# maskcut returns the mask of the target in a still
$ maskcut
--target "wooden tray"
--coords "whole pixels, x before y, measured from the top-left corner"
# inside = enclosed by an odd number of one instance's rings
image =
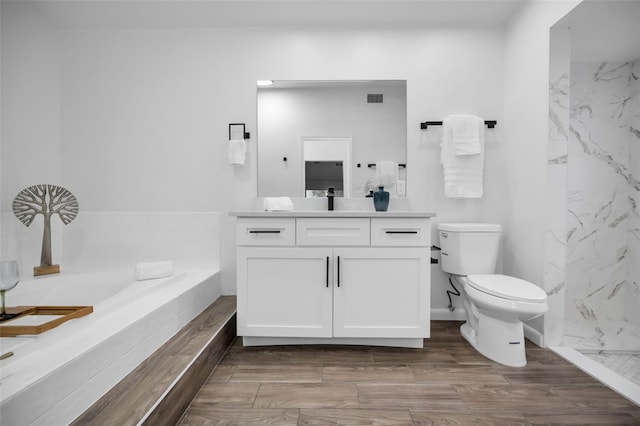
[[[13,313],[19,316],[0,324],[0,337],[13,337],[28,334],[30,335],[39,334],[45,331],[52,329],[65,322],[72,319],[81,317],[93,312],[93,306],[18,306],[20,307],[6,308],[7,313]],[[36,325],[10,325],[14,320],[29,315],[55,315],[60,317],[44,323]]]

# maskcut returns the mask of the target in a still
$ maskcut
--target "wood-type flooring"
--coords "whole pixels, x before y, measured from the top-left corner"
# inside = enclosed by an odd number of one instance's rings
[[[191,403],[180,422],[181,426],[222,424],[237,425],[266,424],[291,425],[371,424],[398,425],[480,425],[484,424],[513,425],[565,424],[578,425],[640,425],[640,407],[616,393],[552,352],[527,342],[527,367],[513,368],[500,365],[480,355],[461,337],[458,329],[461,322],[436,321],[431,323],[431,338],[426,340],[424,349],[345,346],[300,346],[244,347],[238,338]]]

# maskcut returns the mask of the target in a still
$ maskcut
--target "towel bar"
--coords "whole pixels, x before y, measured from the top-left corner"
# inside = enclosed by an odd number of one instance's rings
[[[369,163],[368,162],[367,167],[371,168],[375,168],[376,166],[376,164],[374,163]],[[406,164],[405,163],[401,163],[397,165],[399,166],[397,167],[402,168],[406,168]]]
[[[423,130],[427,129],[429,125],[430,126],[442,125],[444,123],[441,121],[426,121],[420,123],[420,129]],[[484,122],[487,127],[491,129],[495,127],[497,125],[497,121],[495,120],[485,120]]]

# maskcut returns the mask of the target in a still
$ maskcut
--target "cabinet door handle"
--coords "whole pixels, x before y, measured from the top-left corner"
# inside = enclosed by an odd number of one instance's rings
[[[387,234],[416,234],[419,232],[417,231],[403,231],[397,230],[399,231],[386,231]]]
[[[326,286],[328,289],[329,285],[329,266],[330,258],[328,255],[326,258]]]
[[[252,234],[278,234],[282,231],[278,230],[249,230],[249,233]]]
[[[337,256],[337,287],[340,287],[340,256]]]

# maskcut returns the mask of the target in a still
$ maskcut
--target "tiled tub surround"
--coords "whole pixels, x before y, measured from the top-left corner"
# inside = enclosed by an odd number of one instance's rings
[[[36,337],[4,338],[0,341],[2,352],[13,351],[15,355],[0,362],[0,387],[2,424],[66,424],[82,412],[181,328],[222,294],[219,269],[219,212],[95,212],[81,211],[76,220],[66,228],[54,227],[54,262],[61,264],[61,273],[55,276],[28,278],[30,268],[39,262],[42,228],[22,226],[12,214],[2,212],[2,258],[17,258],[20,263],[23,279],[16,289],[7,294],[7,304],[12,307],[18,302],[26,304],[94,305],[94,312],[85,317],[73,320]],[[137,262],[172,260],[176,272],[173,277],[150,281],[133,281],[134,266]],[[31,286],[37,287],[34,294],[44,297],[43,286],[50,290],[57,284],[71,289],[66,295],[54,291],[55,299],[17,299]],[[82,294],[92,296],[103,291],[103,286],[123,289],[100,302],[95,299],[80,299]]]
[[[640,246],[639,208],[640,196],[640,133],[639,82],[640,60],[633,63],[577,63],[571,65],[571,117],[568,149],[567,290],[565,346],[580,349],[640,350],[640,280],[639,272]]]
[[[92,314],[73,320],[40,335],[0,339],[2,353],[13,351],[14,356],[1,361],[0,392],[2,399],[0,403],[3,424],[67,424],[80,414],[186,324],[220,296],[220,279],[217,270],[181,272],[164,279],[134,282],[130,271],[130,284],[115,281],[123,274],[106,274],[100,279],[82,274],[68,274],[37,279],[37,285],[68,287],[74,297],[74,287],[100,282],[120,285],[124,289],[107,299],[96,303]],[[45,303],[61,304],[65,297],[59,294],[57,299]],[[76,296],[72,303],[94,303],[89,300],[84,301]]]
[[[85,211],[81,210],[76,219],[66,227],[58,220],[52,221],[53,262],[60,264],[62,274],[69,271],[108,271],[122,269],[132,270],[136,262],[143,262],[171,260],[176,270],[219,269],[220,212],[103,212]],[[12,213],[2,212],[1,217],[1,232],[0,249],[3,258],[18,259],[22,277],[30,274],[34,265],[39,265],[42,239],[42,225],[37,223],[27,228],[20,223]]]

